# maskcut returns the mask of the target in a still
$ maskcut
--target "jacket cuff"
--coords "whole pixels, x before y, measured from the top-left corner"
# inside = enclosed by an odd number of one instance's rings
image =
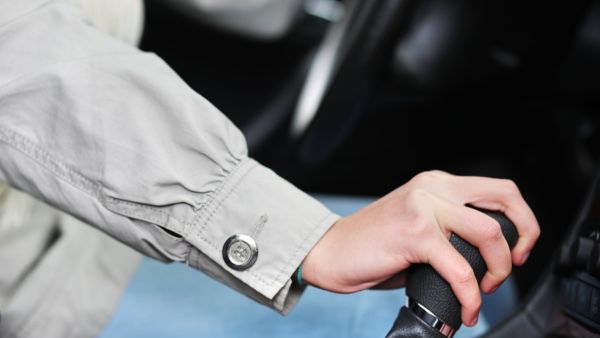
[[[320,203],[271,171],[251,159],[245,159],[230,173],[225,181],[205,203],[194,220],[186,229],[184,235],[187,241],[200,251],[190,255],[189,263],[193,265],[204,265],[197,255],[206,256],[229,275],[219,277],[212,273],[208,273],[260,302],[271,306],[283,313],[287,313],[296,302],[303,289],[291,284],[291,277],[309,251],[323,235],[339,218]],[[230,268],[225,261],[223,249],[228,239],[235,235],[250,236],[256,243],[257,254],[255,263],[241,271]],[[203,270],[212,270],[206,266],[202,267],[196,266]],[[249,287],[257,293],[251,292],[246,288]],[[236,285],[236,280],[244,285]]]

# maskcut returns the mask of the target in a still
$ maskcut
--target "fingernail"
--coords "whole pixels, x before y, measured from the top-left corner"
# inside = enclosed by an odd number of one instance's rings
[[[476,325],[478,321],[478,317],[476,317],[471,321],[470,326],[474,326]]]
[[[499,285],[497,285],[491,288],[489,293],[493,293],[494,292],[498,289]]]

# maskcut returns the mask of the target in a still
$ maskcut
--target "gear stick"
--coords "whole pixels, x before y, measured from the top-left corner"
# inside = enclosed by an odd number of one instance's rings
[[[430,265],[420,264],[412,267],[408,274],[406,291],[409,298],[408,307],[403,306],[392,328],[385,338],[423,337],[432,338],[451,338],[461,325],[461,305],[448,284]],[[450,238],[451,243],[467,260],[473,269],[478,282],[482,279],[487,269],[484,261],[477,248],[453,233]],[[500,212],[481,210],[480,211],[493,218],[500,224],[503,234],[511,250],[517,242],[518,234],[514,224]]]

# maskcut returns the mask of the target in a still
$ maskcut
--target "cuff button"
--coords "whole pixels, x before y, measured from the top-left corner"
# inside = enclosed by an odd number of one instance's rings
[[[250,268],[256,261],[258,254],[258,249],[255,241],[252,237],[245,235],[235,235],[228,238],[223,247],[223,257],[226,264],[232,269],[240,271]]]

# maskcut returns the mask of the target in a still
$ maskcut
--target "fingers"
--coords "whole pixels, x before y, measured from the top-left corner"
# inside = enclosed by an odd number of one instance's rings
[[[523,198],[519,190],[514,182],[510,180],[479,177],[466,177],[452,176],[451,180],[455,190],[461,192],[461,198],[463,203],[468,203],[480,208],[492,210],[498,210],[504,213],[515,225],[519,234],[519,239],[512,251],[512,258],[515,265],[523,265],[540,235],[540,229],[537,221],[532,211]]]
[[[410,189],[426,191],[430,200],[433,213],[438,224],[443,231],[439,233],[442,238],[444,233],[448,236],[453,232],[478,248],[488,268],[481,282],[481,287],[484,292],[494,291],[510,273],[512,267],[511,260],[517,265],[523,265],[540,234],[539,226],[532,211],[524,200],[515,183],[509,180],[478,177],[461,177],[438,171],[430,171],[418,175],[409,182]],[[451,245],[445,237],[445,241],[436,242],[437,247],[432,251],[428,262],[451,286],[462,306],[462,317],[464,324],[474,323],[481,302],[476,278],[471,268],[466,261]],[[514,223],[519,234],[519,239],[511,252],[497,221],[478,211],[464,206],[470,204],[484,209],[501,211]]]
[[[479,291],[478,284],[472,269],[465,259],[452,246],[444,236],[440,236],[438,241],[433,241],[427,261],[450,285],[454,293],[461,304],[461,317],[465,325],[472,326],[476,324],[481,304],[481,297]]]
[[[487,271],[483,277],[480,285],[482,290],[488,293],[494,291],[509,275],[512,269],[511,254],[510,249],[503,235],[499,223],[490,217],[474,209],[450,203],[446,201],[440,200],[436,212],[436,218],[442,227],[456,234],[474,246],[478,248],[487,266]]]

